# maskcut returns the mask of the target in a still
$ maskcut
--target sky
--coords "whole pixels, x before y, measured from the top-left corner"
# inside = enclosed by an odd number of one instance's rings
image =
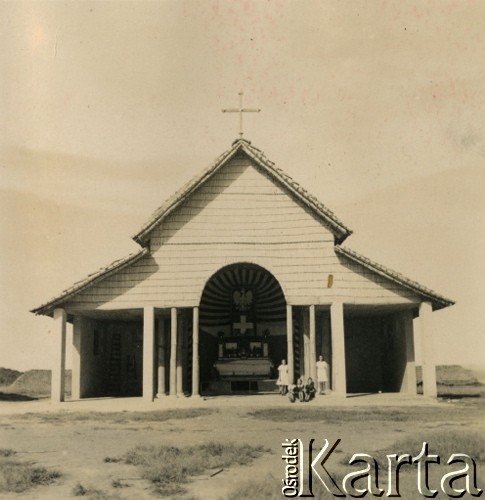
[[[37,317],[29,312],[84,276],[139,248],[130,238],[160,204],[184,183],[230,147],[238,132],[237,117],[220,110],[238,105],[238,91],[244,91],[245,106],[259,108],[263,111],[245,116],[245,137],[337,214],[354,232],[345,245],[457,301],[456,305],[433,314],[436,360],[440,363],[483,364],[485,317],[484,311],[485,255],[485,3],[477,1],[177,1],[146,2],[6,1],[0,3],[0,331],[0,366],[19,369],[48,368],[55,345],[51,318]]]

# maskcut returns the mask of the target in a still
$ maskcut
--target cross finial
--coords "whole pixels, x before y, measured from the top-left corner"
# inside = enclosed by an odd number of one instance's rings
[[[241,90],[239,93],[239,108],[233,108],[223,109],[222,112],[227,113],[227,112],[234,113],[239,113],[239,137],[242,138],[243,136],[243,113],[248,112],[255,112],[259,113],[262,109],[248,108],[243,108],[243,93]]]

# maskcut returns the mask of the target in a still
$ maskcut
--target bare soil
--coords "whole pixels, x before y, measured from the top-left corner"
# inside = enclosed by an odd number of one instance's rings
[[[17,450],[17,458],[59,471],[63,475],[51,485],[38,487],[23,493],[2,493],[0,498],[53,499],[75,498],[74,492],[77,485],[102,492],[100,498],[146,499],[159,498],[148,481],[142,479],[138,467],[115,461],[106,462],[104,458],[116,459],[137,445],[166,444],[181,447],[215,441],[265,446],[270,451],[247,466],[236,466],[220,471],[208,471],[189,482],[187,495],[176,498],[209,499],[231,499],[231,491],[247,482],[264,479],[270,474],[276,479],[275,488],[284,474],[281,443],[288,438],[298,437],[307,442],[314,437],[319,444],[326,438],[332,441],[342,439],[333,458],[336,471],[343,456],[359,452],[369,453],[388,448],[405,437],[430,434],[440,429],[458,431],[475,431],[485,435],[484,398],[461,399],[437,402],[420,397],[402,397],[384,394],[341,399],[324,396],[313,402],[292,404],[285,398],[273,395],[267,396],[225,397],[180,401],[163,401],[147,405],[136,399],[66,403],[57,407],[38,401],[0,402],[0,447]]]

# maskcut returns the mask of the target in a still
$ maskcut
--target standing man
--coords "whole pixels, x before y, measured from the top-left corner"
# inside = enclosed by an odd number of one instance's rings
[[[317,372],[317,376],[318,390],[320,395],[325,394],[329,378],[328,376],[329,370],[329,365],[320,354],[319,359],[316,363]]]

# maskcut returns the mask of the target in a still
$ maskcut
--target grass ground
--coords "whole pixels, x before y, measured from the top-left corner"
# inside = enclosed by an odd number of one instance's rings
[[[91,412],[70,412],[28,413],[17,415],[17,419],[34,422],[64,424],[87,421],[96,422],[99,424],[127,424],[164,422],[169,420],[178,419],[191,419],[202,416],[208,416],[217,412],[217,409],[211,408],[188,408],[184,409],[173,409],[157,410],[142,412],[129,412],[125,411],[103,412],[89,411]]]
[[[290,405],[274,396],[255,397],[202,401],[195,407],[130,412],[70,411],[65,410],[0,416],[0,442],[4,452],[3,459],[61,473],[51,484],[33,483],[22,492],[2,492],[1,498],[69,499],[82,496],[92,499],[151,499],[166,495],[170,498],[199,500],[282,499],[281,480],[284,473],[281,444],[287,438],[299,437],[306,443],[313,438],[319,443],[325,438],[332,442],[341,439],[338,450],[329,462],[330,471],[341,479],[344,475],[343,459],[356,452],[378,454],[391,450],[415,453],[423,438],[446,455],[452,450],[471,453],[480,461],[485,453],[483,439],[485,433],[484,398],[474,398],[420,405],[411,403],[401,406],[389,399],[387,406],[376,406],[384,400],[363,398],[346,401],[346,406],[305,404]],[[424,498],[416,492],[415,475],[411,470],[403,475],[402,488],[404,499]],[[335,498],[323,492],[315,490],[317,498]],[[479,481],[483,482],[483,463],[479,463]],[[439,468],[431,481],[439,486]],[[28,408],[38,402],[22,402],[17,404]]]
[[[234,465],[247,465],[263,454],[265,450],[262,446],[238,445],[231,443],[210,442],[201,444],[200,445],[181,447],[161,445],[138,446],[128,451],[123,458],[124,463],[138,466],[141,470],[141,476],[150,481],[156,494],[163,497],[175,495],[180,496],[188,492],[184,485],[191,478],[211,470],[211,477]]]
[[[13,449],[0,449],[0,493],[18,493],[30,490],[38,486],[47,485],[53,483],[56,479],[60,477],[60,473],[55,470],[50,470],[31,462],[20,461],[15,457],[16,453]]]

